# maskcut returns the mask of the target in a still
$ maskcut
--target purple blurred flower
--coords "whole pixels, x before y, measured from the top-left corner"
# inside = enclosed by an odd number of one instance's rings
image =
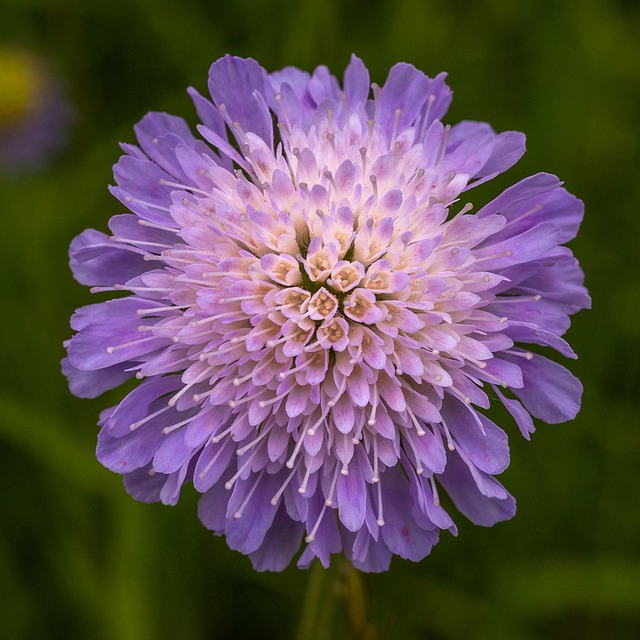
[[[68,138],[68,129],[73,117],[73,111],[64,94],[60,80],[49,69],[43,60],[27,50],[5,47],[0,49],[0,126],[0,174],[16,174],[27,169],[39,169],[64,145]]]
[[[564,367],[520,345],[541,345],[576,357],[562,337],[569,325],[569,315],[590,305],[581,270],[565,243],[576,235],[584,207],[553,175],[539,174],[520,181],[473,215],[458,203],[462,193],[511,167],[524,153],[524,135],[515,132],[495,133],[488,124],[466,121],[450,127],[441,122],[452,97],[442,74],[432,79],[406,63],[393,66],[384,86],[371,85],[364,63],[353,56],[341,85],[323,66],[310,75],[292,67],[269,75],[254,61],[227,56],[212,64],[208,81],[213,103],[191,89],[206,144],[193,136],[183,119],[161,113],[148,114],[135,128],[140,147],[127,145],[116,167],[113,194],[133,212],[110,219],[111,236],[89,229],[71,243],[71,265],[77,280],[97,290],[130,294],[77,310],[63,367],[75,395],[92,398],[134,376],[143,380],[119,405],[102,413],[97,455],[106,467],[123,475],[127,490],[138,500],[176,504],[183,483],[191,481],[202,495],[198,512],[203,523],[251,559],[256,570],[282,570],[306,540],[298,565],[305,567],[317,556],[326,567],[331,554],[343,551],[355,566],[366,571],[385,571],[393,554],[416,561],[426,557],[442,529],[457,530],[439,501],[443,488],[461,513],[485,527],[514,516],[515,500],[494,477],[509,465],[508,436],[483,413],[492,400],[504,403],[526,439],[534,429],[531,415],[553,424],[574,418],[579,408],[582,386]]]

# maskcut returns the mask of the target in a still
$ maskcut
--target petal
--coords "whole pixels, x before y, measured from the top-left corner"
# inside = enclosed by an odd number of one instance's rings
[[[136,359],[167,344],[167,338],[160,338],[149,340],[137,329],[140,319],[136,313],[138,309],[153,306],[153,301],[143,301],[134,297],[128,297],[112,300],[83,308],[86,311],[90,309],[91,319],[68,343],[68,353],[71,364],[78,369],[85,370],[101,369],[120,363]]]
[[[350,531],[356,531],[362,527],[365,517],[365,511],[367,503],[367,492],[365,480],[363,475],[358,468],[352,465],[352,469],[348,475],[339,474],[337,482],[337,499],[340,519],[343,525]]]
[[[90,286],[110,286],[124,283],[131,279],[140,275],[149,269],[149,265],[143,258],[142,252],[137,251],[132,247],[111,242],[108,236],[98,231],[91,229],[87,229],[75,238],[70,245],[70,267],[76,280],[82,284]]]
[[[501,473],[509,466],[509,452],[508,441],[506,433],[486,417],[458,400],[447,397],[443,406],[443,412],[448,426],[457,446],[461,448],[468,459],[479,469],[491,474]],[[479,422],[474,419],[475,414]]]
[[[343,82],[344,92],[347,98],[347,104],[350,113],[356,112],[360,105],[363,105],[367,99],[370,91],[370,79],[368,70],[361,59],[352,54],[350,62],[345,71]]]
[[[245,480],[237,480],[227,506],[227,518],[225,530],[227,542],[231,548],[246,554],[255,552],[263,542],[267,531],[274,520],[276,509],[271,503],[271,499],[278,489],[281,483],[280,475],[264,473],[257,477],[254,473]]]
[[[65,357],[61,362],[62,370],[68,381],[71,392],[78,397],[83,398],[95,398],[105,392],[118,386],[133,376],[133,372],[125,370],[134,363],[121,363],[95,371],[82,371],[73,366],[70,362],[69,358]]]
[[[244,132],[253,132],[263,140],[269,147],[273,149],[273,132],[271,115],[264,101],[270,102],[272,91],[266,72],[255,60],[249,58],[245,59],[228,55],[214,62],[210,69],[208,87],[214,102],[219,109],[223,104],[232,122],[238,122]]]
[[[382,495],[385,524],[381,528],[382,538],[392,553],[415,562],[419,561],[427,555],[438,539],[438,529],[429,531],[419,528],[411,513],[411,498],[408,483],[398,465],[396,467],[386,470],[380,480],[382,487]]]
[[[277,512],[271,527],[267,530],[264,540],[258,549],[249,555],[254,569],[258,571],[281,571],[288,565],[299,548],[304,529],[304,525],[289,518],[282,504]]]
[[[438,477],[459,511],[475,524],[483,526],[491,526],[498,522],[512,518],[516,509],[515,500],[509,495],[503,499],[487,497],[480,492],[476,483],[473,478],[469,469],[455,452],[449,455],[445,473]]]
[[[518,234],[544,221],[552,222],[560,231],[558,241],[561,245],[575,237],[583,217],[584,207],[581,201],[561,187],[561,183],[556,176],[545,173],[539,173],[522,180],[506,190],[502,194],[478,211],[477,216],[482,217],[498,213],[507,218],[507,227],[498,235],[497,239]]]
[[[513,389],[514,393],[519,398],[530,413],[548,423],[553,424],[564,422],[575,418],[580,408],[583,387],[579,380],[564,367],[536,353],[530,361],[525,358],[518,358],[518,364],[522,370],[525,383],[523,389]],[[504,355],[508,360],[514,356]]]

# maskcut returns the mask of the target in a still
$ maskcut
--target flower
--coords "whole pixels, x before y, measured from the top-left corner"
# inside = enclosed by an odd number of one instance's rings
[[[0,87],[0,173],[15,174],[30,168],[40,168],[65,143],[73,112],[65,97],[59,80],[48,68],[47,63],[30,51],[7,46],[0,48],[0,73],[2,80]]]
[[[106,467],[123,475],[127,491],[139,501],[175,504],[186,481],[202,493],[198,512],[203,523],[263,570],[282,570],[306,541],[297,565],[307,567],[316,556],[327,567],[331,554],[343,551],[356,567],[366,571],[385,571],[393,554],[416,561],[426,557],[443,528],[456,533],[454,522],[439,502],[442,489],[472,522],[487,526],[514,516],[515,500],[494,477],[509,465],[507,435],[483,413],[492,399],[506,406],[526,439],[534,429],[531,415],[553,424],[574,418],[579,408],[582,386],[563,366],[528,350],[538,344],[575,358],[562,336],[569,326],[569,315],[589,305],[581,270],[565,243],[576,235],[584,207],[550,174],[525,178],[472,215],[461,194],[512,166],[524,153],[524,136],[517,132],[495,133],[488,124],[468,121],[450,127],[441,122],[452,97],[443,73],[431,79],[409,64],[395,64],[383,86],[370,85],[368,70],[355,55],[346,69],[342,88],[323,66],[310,75],[292,67],[269,75],[253,60],[226,56],[211,65],[208,83],[213,102],[189,89],[201,121],[198,131],[209,145],[194,137],[182,118],[151,112],[135,127],[140,147],[127,144],[114,171],[117,185],[111,192],[133,212],[110,219],[111,236],[89,229],[73,240],[70,256],[75,278],[99,291],[129,294],[79,309],[70,321],[74,330],[63,367],[75,395],[92,398],[134,376],[142,381],[119,405],[102,413],[97,456]]]

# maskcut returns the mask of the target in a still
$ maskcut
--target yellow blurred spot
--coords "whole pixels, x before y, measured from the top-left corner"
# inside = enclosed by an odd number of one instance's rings
[[[34,108],[43,78],[36,59],[26,51],[9,48],[0,48],[0,127],[14,124],[27,116],[30,110]]]

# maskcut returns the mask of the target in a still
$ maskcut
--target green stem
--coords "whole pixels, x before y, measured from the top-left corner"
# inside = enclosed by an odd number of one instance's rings
[[[349,562],[345,559],[343,563],[343,571],[346,589],[344,595],[350,631],[350,636],[352,640],[376,640],[377,635],[373,626],[367,622],[366,613],[366,600],[364,587],[361,573]]]
[[[296,637],[297,640],[316,640],[317,636],[318,623],[321,613],[320,608],[322,600],[322,593],[326,575],[326,571],[317,559],[310,568],[307,589],[304,598],[301,618]]]

